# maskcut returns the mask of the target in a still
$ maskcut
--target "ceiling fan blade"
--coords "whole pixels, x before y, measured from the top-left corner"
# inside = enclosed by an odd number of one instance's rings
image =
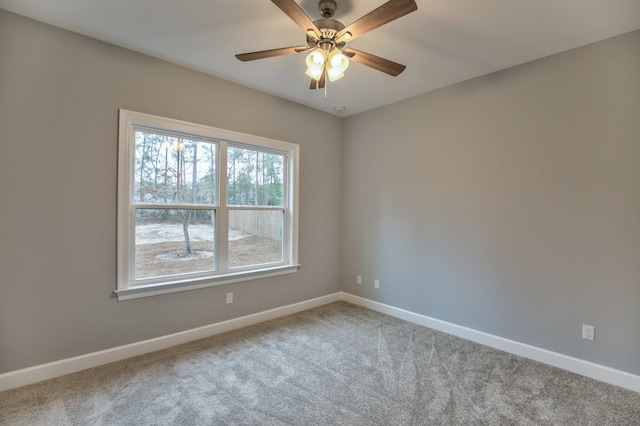
[[[319,80],[319,81],[312,78],[311,81],[310,88],[311,90],[322,89],[325,87],[326,81],[326,72],[323,72]]]
[[[294,0],[271,0],[277,6],[287,15],[306,33],[310,30],[315,34],[318,39],[321,35],[321,32],[306,14],[298,5]]]
[[[308,46],[292,46],[294,47],[289,47],[274,49],[253,52],[240,54],[235,55],[238,60],[245,61],[249,61],[279,56],[301,52],[310,49]]]
[[[380,71],[395,77],[396,76],[403,72],[406,66],[362,51],[350,48],[345,48],[344,52],[349,54],[354,53],[350,58],[353,61]]]
[[[340,39],[345,33],[350,33],[350,37],[346,40],[352,40],[383,25],[414,11],[417,10],[417,5],[414,0],[390,0],[362,17],[337,33],[336,39]]]

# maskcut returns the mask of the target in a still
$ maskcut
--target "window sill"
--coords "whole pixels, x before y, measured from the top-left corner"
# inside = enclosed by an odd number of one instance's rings
[[[233,273],[220,276],[188,281],[184,280],[173,282],[140,286],[133,286],[128,288],[115,291],[118,301],[121,301],[178,292],[210,287],[238,282],[265,278],[297,272],[301,265],[287,265],[271,268]]]

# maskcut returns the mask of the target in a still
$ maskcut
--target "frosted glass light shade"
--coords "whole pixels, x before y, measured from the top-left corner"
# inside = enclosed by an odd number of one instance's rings
[[[308,67],[305,73],[308,76],[318,81],[321,76],[323,71],[323,67],[317,67],[313,66],[315,67]]]
[[[317,67],[321,68],[324,64],[326,59],[324,52],[321,50],[315,50],[309,54],[306,59],[306,63],[309,68]]]
[[[329,61],[331,68],[335,68],[343,72],[347,69],[349,65],[349,61],[347,57],[338,50],[334,50],[329,56]]]
[[[335,68],[328,68],[327,72],[329,80],[330,81],[332,82],[338,80],[343,77],[344,77],[344,73],[339,69]]]

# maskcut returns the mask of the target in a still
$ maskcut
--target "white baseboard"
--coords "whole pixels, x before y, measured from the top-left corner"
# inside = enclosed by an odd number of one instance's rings
[[[61,360],[6,373],[0,375],[0,391],[6,390],[30,384],[136,356],[219,334],[323,305],[341,300],[342,293],[332,294],[289,305],[268,310],[245,316],[160,337],[104,350]]]
[[[598,364],[518,342],[419,314],[343,292],[340,296],[342,300],[420,325],[427,327],[513,354],[517,355],[588,377],[600,381],[631,390],[640,393],[640,376]]]
[[[222,333],[342,300],[420,325],[540,362],[636,392],[640,392],[640,376],[518,342],[412,312],[343,292],[339,292],[309,300],[169,335],[82,355],[7,373],[0,374],[0,391],[11,389],[151,352]]]

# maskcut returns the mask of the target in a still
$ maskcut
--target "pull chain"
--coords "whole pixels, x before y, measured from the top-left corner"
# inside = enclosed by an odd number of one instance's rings
[[[327,99],[327,90],[329,81],[328,80],[328,74],[327,69],[325,64],[324,73],[325,80],[324,93],[324,98]]]

